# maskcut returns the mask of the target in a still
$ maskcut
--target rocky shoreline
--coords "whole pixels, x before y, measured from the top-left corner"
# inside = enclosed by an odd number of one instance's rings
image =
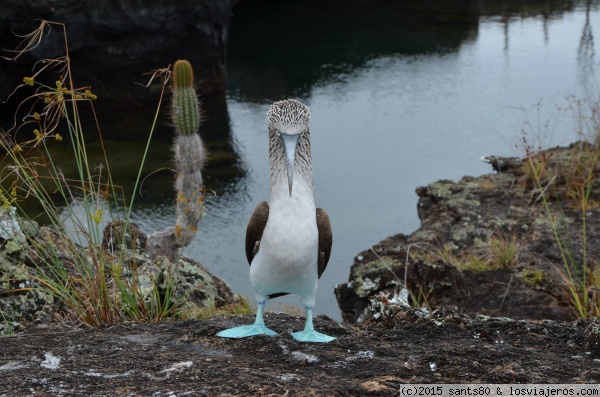
[[[85,258],[91,261],[93,257],[86,248],[75,245],[65,247],[65,237],[54,228],[45,226],[39,227],[31,222],[20,220],[12,236],[0,235],[0,335],[10,335],[21,332],[28,327],[55,321],[72,321],[72,312],[46,287],[47,280],[38,276],[42,270],[52,279],[58,270],[52,268],[54,259],[40,256],[55,250],[59,253],[56,258],[62,262],[60,269],[65,269],[73,279],[81,278],[82,266],[76,262]],[[148,237],[134,224],[125,229],[122,222],[108,224],[104,231],[102,245],[103,252],[108,253],[123,267],[122,280],[138,286],[143,299],[148,301],[156,288],[164,293],[166,280],[172,280],[173,293],[171,299],[175,302],[179,302],[181,311],[191,311],[204,308],[214,308],[239,303],[240,299],[224,281],[213,275],[200,263],[183,255],[172,259],[154,252],[148,241]],[[3,228],[9,218],[6,211],[2,209]],[[59,282],[65,278],[58,277]]]
[[[407,284],[414,303],[447,308],[469,315],[479,314],[523,319],[571,321],[577,317],[565,281],[568,271],[583,272],[581,268],[565,269],[563,255],[570,257],[574,267],[581,266],[585,258],[588,263],[590,296],[598,293],[600,274],[595,266],[600,256],[600,246],[591,242],[600,240],[600,173],[597,150],[587,143],[577,142],[568,147],[554,148],[539,152],[528,159],[490,159],[499,171],[475,178],[466,176],[457,182],[442,180],[417,189],[421,227],[409,236],[399,234],[388,238],[356,256],[350,271],[349,281],[337,287],[335,292],[344,320],[351,323],[368,319],[369,297],[383,292],[389,297],[397,296]],[[574,189],[578,186],[584,172],[589,188],[584,217],[581,210],[582,199],[576,196]],[[544,167],[538,187],[529,170],[532,165]],[[547,209],[541,194],[547,192]],[[563,248],[557,243],[555,229]]]
[[[600,379],[600,320],[579,320],[565,290],[564,271],[547,209],[561,213],[560,233],[568,236],[574,260],[582,261],[583,243],[600,239],[600,209],[594,204],[600,201],[600,170],[596,148],[580,141],[568,147],[545,150],[524,159],[488,159],[499,171],[476,178],[466,177],[457,182],[439,181],[418,189],[421,227],[410,235],[393,235],[356,256],[348,282],[337,287],[335,291],[345,321],[339,324],[325,317],[316,318],[315,327],[338,338],[330,344],[304,344],[294,341],[289,334],[303,327],[304,318],[282,313],[269,313],[266,320],[279,336],[231,340],[214,337],[219,330],[253,321],[252,316],[216,316],[203,320],[166,321],[153,324],[125,323],[101,329],[66,325],[59,318],[34,308],[27,325],[2,338],[0,361],[0,396],[73,395],[106,396],[269,395],[352,395],[397,396],[401,383],[590,383]],[[199,306],[217,301],[224,305],[237,299],[225,284],[185,257],[183,269],[196,269],[181,276],[183,294],[200,294],[194,303]],[[20,291],[18,285],[29,281],[8,273],[5,260],[2,264],[2,304],[15,300],[37,302],[30,289]],[[592,178],[584,217],[579,203],[569,194],[582,168],[587,169]],[[2,239],[2,258],[23,263],[23,253],[8,239]],[[143,252],[145,236],[134,232],[126,243],[136,258],[151,257]],[[543,163],[537,180],[544,189],[556,192],[545,205],[527,167]],[[600,254],[600,246],[588,243],[585,251],[592,268]],[[591,157],[590,169],[577,166]],[[51,235],[47,229],[41,228],[35,236]],[[158,266],[157,257],[142,266]],[[589,295],[596,294],[597,285],[591,284]]]

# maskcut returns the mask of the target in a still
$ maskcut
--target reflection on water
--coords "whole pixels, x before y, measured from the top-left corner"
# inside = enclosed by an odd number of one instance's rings
[[[573,132],[577,125],[569,95],[596,101],[600,92],[596,78],[598,45],[593,40],[600,26],[599,2],[531,1],[525,5],[508,1],[446,1],[387,5],[369,1],[342,8],[318,0],[274,2],[246,0],[234,10],[228,54],[228,98],[206,103],[206,130],[203,135],[213,155],[205,174],[208,186],[214,193],[206,199],[206,212],[195,240],[183,253],[202,262],[237,291],[253,299],[243,247],[246,223],[257,201],[268,199],[269,186],[266,115],[270,101],[293,96],[310,106],[316,204],[328,210],[334,229],[334,244],[330,263],[321,281],[315,311],[340,319],[332,290],[334,285],[345,281],[354,255],[391,234],[409,233],[418,228],[415,187],[441,179],[458,179],[465,175],[475,176],[492,171],[478,159],[489,154],[515,155],[523,131],[542,146],[566,144],[578,138]],[[164,229],[175,221],[171,173],[167,171],[152,172],[169,166],[170,131],[163,120],[157,139],[152,144],[141,197],[137,197],[133,218],[147,232]],[[145,128],[134,140],[120,141],[106,149],[117,159],[122,158],[122,167],[111,167],[120,184],[131,185],[132,153],[141,153],[139,137],[148,134]],[[294,296],[285,302],[299,303]]]
[[[595,82],[593,79],[594,75],[595,59],[594,39],[592,25],[590,19],[590,14],[592,14],[592,2],[588,0],[586,3],[585,14],[585,22],[582,31],[578,49],[578,59],[580,74],[581,85],[590,89],[593,89]],[[599,93],[587,92],[588,96]]]
[[[241,207],[246,217],[235,218],[235,243],[240,247],[217,271],[237,289],[251,295],[245,265],[242,249],[243,227],[256,202],[268,197],[265,113],[270,101],[289,96],[298,97],[311,107],[316,202],[330,213],[334,229],[334,249],[331,262],[320,283],[317,310],[337,318],[337,306],[331,294],[332,285],[345,281],[354,255],[385,237],[398,232],[409,233],[418,227],[415,187],[440,179],[458,179],[464,175],[478,175],[492,171],[478,159],[489,154],[515,155],[521,131],[532,134],[531,141],[544,146],[568,143],[575,139],[573,113],[557,111],[557,106],[569,108],[568,95],[586,96],[588,86],[581,82],[581,59],[577,58],[582,29],[589,22],[589,30],[598,29],[598,2],[579,7],[571,3],[567,9],[562,2],[537,2],[525,11],[508,7],[483,9],[481,15],[473,14],[472,2],[459,2],[457,8],[431,12],[418,10],[386,10],[381,18],[397,19],[401,23],[413,20],[412,11],[421,16],[422,23],[411,23],[394,31],[389,25],[378,30],[381,21],[360,14],[335,23],[332,39],[325,25],[315,24],[312,32],[308,27],[313,19],[308,16],[300,26],[292,25],[281,11],[271,10],[266,16],[248,8],[235,13],[229,56],[229,107],[234,137],[251,179],[246,181],[251,199]],[[294,23],[302,18],[297,16],[309,2],[293,2],[288,15],[294,15]],[[594,44],[588,40],[587,63],[593,62]],[[361,16],[367,21],[375,20],[373,29],[362,29]],[[584,72],[588,81],[594,81],[593,68]],[[199,255],[210,255],[198,242]],[[412,28],[407,40],[399,38]],[[247,10],[253,18],[245,18]]]

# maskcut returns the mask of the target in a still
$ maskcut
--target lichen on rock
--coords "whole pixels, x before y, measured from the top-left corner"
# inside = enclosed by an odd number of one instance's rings
[[[40,272],[46,272],[47,277],[54,278],[51,266],[59,266],[76,280],[80,276],[77,261],[86,261],[90,266],[93,262],[89,249],[65,240],[62,234],[51,227],[38,228],[29,222],[25,230],[29,235],[16,233],[12,238],[0,240],[0,333],[14,333],[27,323],[48,320],[51,315],[62,307],[62,302],[51,292],[40,276]],[[198,262],[180,255],[175,262],[164,256],[153,257],[147,250],[147,237],[136,225],[118,221],[108,225],[104,231],[101,249],[107,260],[105,264],[113,267],[105,272],[107,276],[118,270],[121,281],[136,287],[143,300],[149,301],[156,292],[161,296],[171,295],[170,300],[183,309],[214,307],[239,302],[239,297],[233,293],[227,284],[213,275]]]
[[[571,263],[578,264],[600,257],[600,245],[588,243],[600,239],[600,188],[600,172],[589,172],[583,176],[593,177],[584,219],[573,191],[573,174],[581,173],[582,161],[597,157],[597,149],[586,144],[577,143],[564,148],[555,148],[531,155],[545,163],[545,190],[530,182],[531,175],[526,172],[527,159],[511,159],[509,168],[501,168],[502,172],[476,177],[464,177],[458,181],[442,180],[417,189],[418,200],[417,211],[422,225],[411,234],[391,236],[358,255],[351,268],[348,283],[337,285],[335,292],[344,320],[351,322],[368,319],[369,298],[383,292],[389,299],[394,291],[380,281],[390,275],[407,275],[407,287],[411,290],[412,304],[417,306],[448,307],[469,314],[501,315],[514,318],[572,320],[576,314],[565,302],[569,299],[563,292],[569,289],[565,286],[564,252],[568,249]],[[568,243],[561,246],[556,242],[557,234]],[[546,191],[547,208],[542,203],[541,195]]]

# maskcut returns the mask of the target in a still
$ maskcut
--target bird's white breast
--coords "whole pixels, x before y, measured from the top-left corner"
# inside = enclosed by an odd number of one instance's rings
[[[282,292],[293,293],[302,296],[304,300],[314,300],[318,276],[318,231],[316,223],[315,206],[311,187],[299,178],[294,184],[291,198],[286,182],[272,187],[271,195],[269,217],[260,242],[259,250],[252,262],[250,272],[251,281],[256,292],[260,295],[267,295]]]

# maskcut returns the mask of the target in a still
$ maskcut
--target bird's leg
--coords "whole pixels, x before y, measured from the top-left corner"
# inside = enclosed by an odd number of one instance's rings
[[[336,338],[318,332],[314,330],[313,322],[312,307],[306,306],[306,321],[304,330],[297,332],[291,334],[297,340],[303,342],[319,342],[323,343],[332,341],[336,339]]]
[[[257,310],[255,322],[253,325],[259,327],[260,327],[265,330],[268,330],[265,325],[263,315],[264,311],[265,301],[259,301],[261,302],[257,302]]]
[[[242,338],[257,335],[265,335],[272,336],[277,335],[277,333],[266,327],[264,321],[263,316],[265,301],[257,301],[257,309],[256,318],[254,324],[245,326],[236,327],[224,330],[215,335],[219,337],[232,338]]]

